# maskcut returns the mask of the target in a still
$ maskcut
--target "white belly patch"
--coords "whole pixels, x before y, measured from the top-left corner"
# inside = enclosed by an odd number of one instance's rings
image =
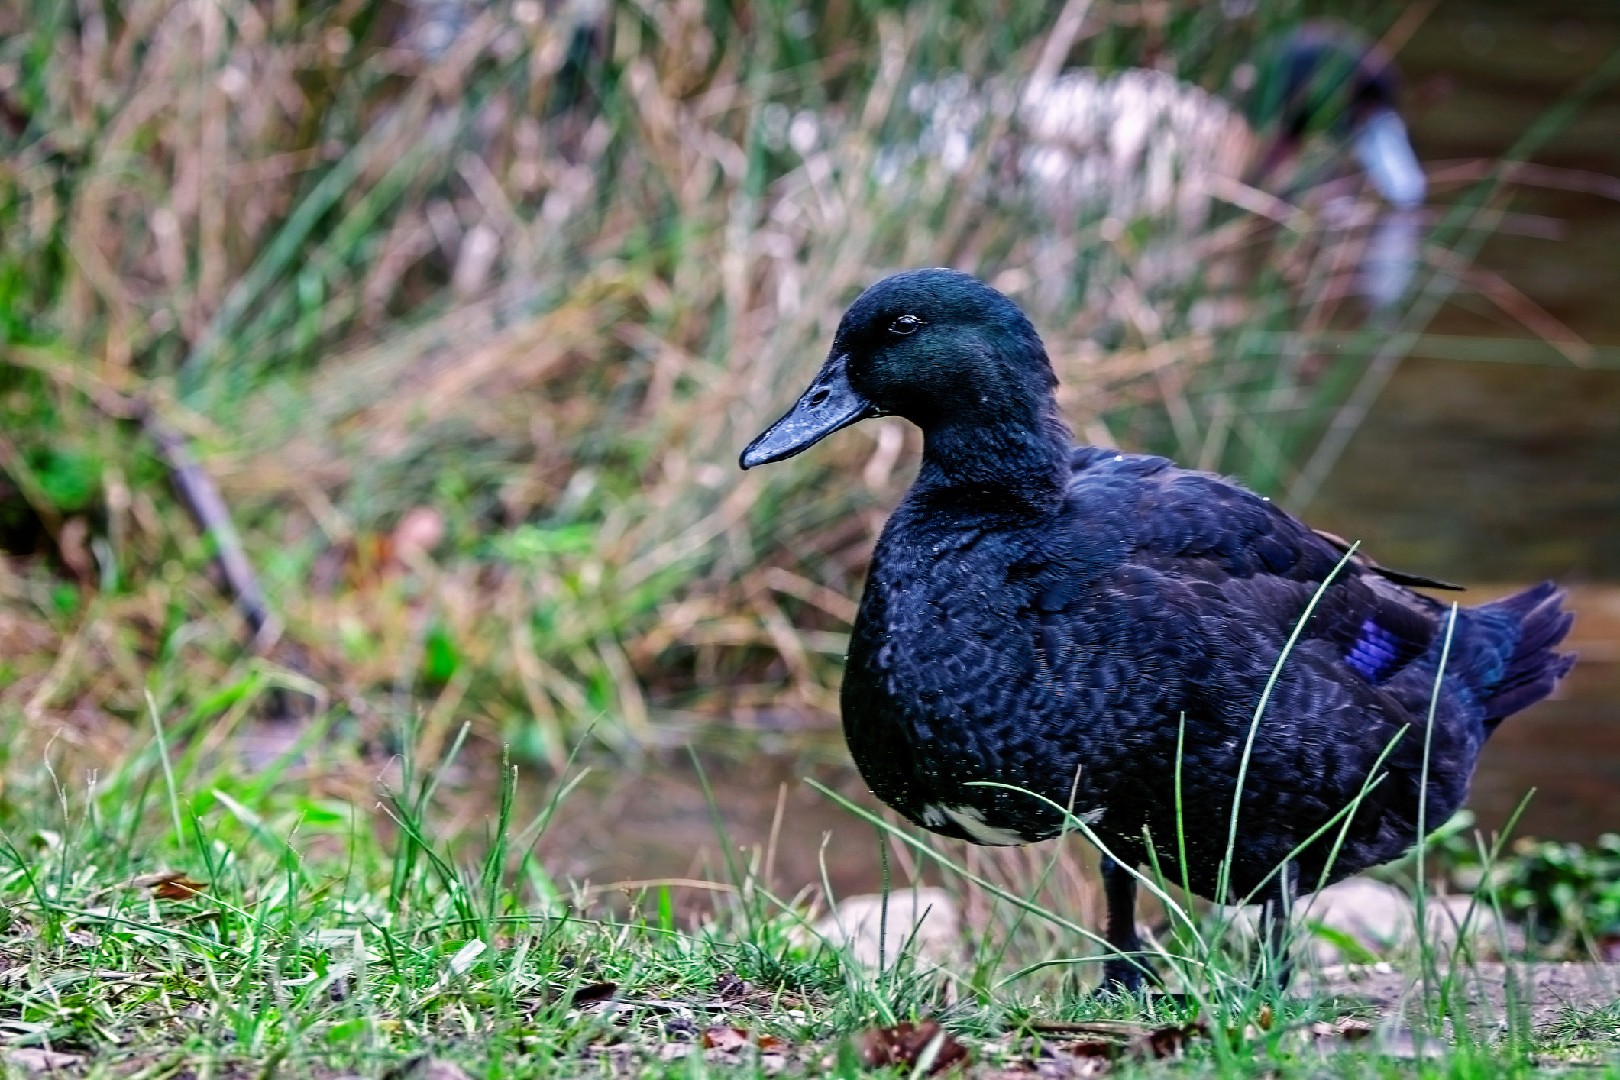
[[[988,846],[1016,846],[1048,838],[1047,836],[1029,837],[988,824],[980,810],[970,806],[950,806],[931,804],[924,807],[920,816],[923,824],[930,827],[938,827],[950,821],[976,843]],[[1102,807],[1078,815],[1080,820],[1091,826],[1103,816]]]
[[[978,809],[966,806],[958,807],[928,807],[930,811],[939,810],[977,843],[990,846],[1008,846],[1026,843],[1026,839],[1019,834],[986,824],[982,814]]]

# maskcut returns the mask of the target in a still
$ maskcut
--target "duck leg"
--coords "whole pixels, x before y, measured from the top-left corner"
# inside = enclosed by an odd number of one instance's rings
[[[1107,856],[1102,856],[1100,866],[1107,911],[1106,940],[1116,955],[1104,962],[1102,989],[1133,994],[1141,991],[1145,977],[1152,978],[1152,973],[1141,957],[1142,943],[1136,929],[1135,912],[1137,892],[1137,880],[1126,868]]]

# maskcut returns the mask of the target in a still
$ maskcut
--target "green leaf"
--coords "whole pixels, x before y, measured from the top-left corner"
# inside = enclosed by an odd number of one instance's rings
[[[424,680],[433,685],[443,685],[451,679],[461,665],[460,653],[448,630],[441,624],[435,624],[428,632],[424,645],[424,656],[421,673]]]
[[[30,454],[30,464],[39,487],[55,508],[62,513],[73,513],[85,510],[92,504],[100,488],[101,462],[96,456],[78,450],[45,448]]]

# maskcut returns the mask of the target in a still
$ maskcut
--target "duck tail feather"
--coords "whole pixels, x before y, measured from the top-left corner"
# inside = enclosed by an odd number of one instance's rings
[[[1547,697],[1576,661],[1575,653],[1555,651],[1570,629],[1574,616],[1563,609],[1564,593],[1551,582],[1545,582],[1486,606],[1509,618],[1518,628],[1500,678],[1489,689],[1482,700],[1485,730],[1489,733],[1506,718]]]

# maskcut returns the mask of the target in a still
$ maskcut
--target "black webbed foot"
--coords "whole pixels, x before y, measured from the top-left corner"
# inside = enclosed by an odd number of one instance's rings
[[[1129,995],[1141,995],[1148,986],[1157,985],[1157,979],[1150,977],[1151,973],[1144,973],[1142,962],[1120,958],[1105,960],[1099,992]]]

